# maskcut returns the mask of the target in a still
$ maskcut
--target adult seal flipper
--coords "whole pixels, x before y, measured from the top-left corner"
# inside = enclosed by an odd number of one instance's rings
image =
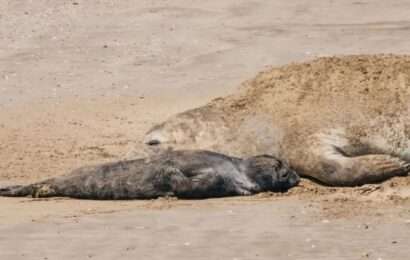
[[[309,169],[302,169],[301,165],[294,165],[295,168],[299,168],[300,174],[303,176],[307,170],[310,176],[321,182],[329,184],[333,186],[353,186],[381,182],[396,176],[407,176],[410,169],[410,163],[407,162],[398,155],[388,154],[368,144],[364,144],[359,141],[352,143],[349,139],[344,136],[343,131],[329,131],[331,132],[315,134],[309,138],[309,148],[308,152],[300,155],[305,165],[309,165]]]

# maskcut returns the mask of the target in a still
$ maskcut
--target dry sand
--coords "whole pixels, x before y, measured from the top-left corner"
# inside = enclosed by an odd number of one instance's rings
[[[212,98],[232,93],[240,83],[270,65],[277,65],[335,54],[384,53],[410,53],[409,3],[405,1],[314,1],[240,1],[234,0],[212,1],[98,1],[0,1],[0,184],[25,183],[65,173],[81,165],[117,160],[125,157],[140,144],[143,134],[154,124],[177,112],[204,104]],[[266,194],[250,197],[195,201],[177,201],[171,200],[104,202],[59,199],[41,200],[0,198],[0,259],[190,259],[409,259],[410,221],[409,180],[396,178],[382,185],[372,185],[354,189],[324,188],[306,181],[286,195]]]

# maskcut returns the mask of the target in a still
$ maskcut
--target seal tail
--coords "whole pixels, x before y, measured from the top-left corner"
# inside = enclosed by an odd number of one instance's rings
[[[0,196],[9,197],[22,197],[30,195],[32,195],[33,191],[33,186],[31,185],[14,185],[16,186],[12,186],[1,188],[0,189]]]

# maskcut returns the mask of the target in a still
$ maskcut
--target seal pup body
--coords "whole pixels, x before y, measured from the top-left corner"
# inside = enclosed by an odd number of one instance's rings
[[[284,191],[296,185],[299,179],[296,173],[285,164],[274,157],[266,155],[255,156],[244,160],[242,159],[208,151],[168,151],[163,154],[143,159],[132,160],[80,168],[68,175],[25,186],[16,186],[0,188],[0,196],[16,196],[51,197],[56,196],[89,199],[150,199],[165,196],[174,196],[182,198],[198,198],[219,197],[241,195],[248,195],[264,191]]]
[[[244,84],[242,91],[227,97],[217,99],[202,107],[181,113],[154,127],[147,133],[145,142],[152,147],[172,147],[176,149],[208,149],[241,157],[251,154],[271,154],[288,162],[300,175],[330,186],[354,186],[383,181],[394,176],[407,176],[410,166],[410,56],[378,55],[361,55],[355,56],[321,58],[307,63],[293,64],[263,72]]]

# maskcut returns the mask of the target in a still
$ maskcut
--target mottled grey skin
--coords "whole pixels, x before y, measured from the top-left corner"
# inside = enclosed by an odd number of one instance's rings
[[[68,175],[25,186],[13,186],[0,189],[0,196],[17,196],[50,197],[54,196],[87,199],[150,199],[165,196],[175,196],[181,198],[202,198],[247,195],[265,191],[285,191],[299,183],[299,176],[284,163],[274,157],[266,155],[255,156],[244,160],[239,158],[231,157],[221,154],[203,150],[197,151],[184,151],[169,151],[153,157],[80,168]]]

